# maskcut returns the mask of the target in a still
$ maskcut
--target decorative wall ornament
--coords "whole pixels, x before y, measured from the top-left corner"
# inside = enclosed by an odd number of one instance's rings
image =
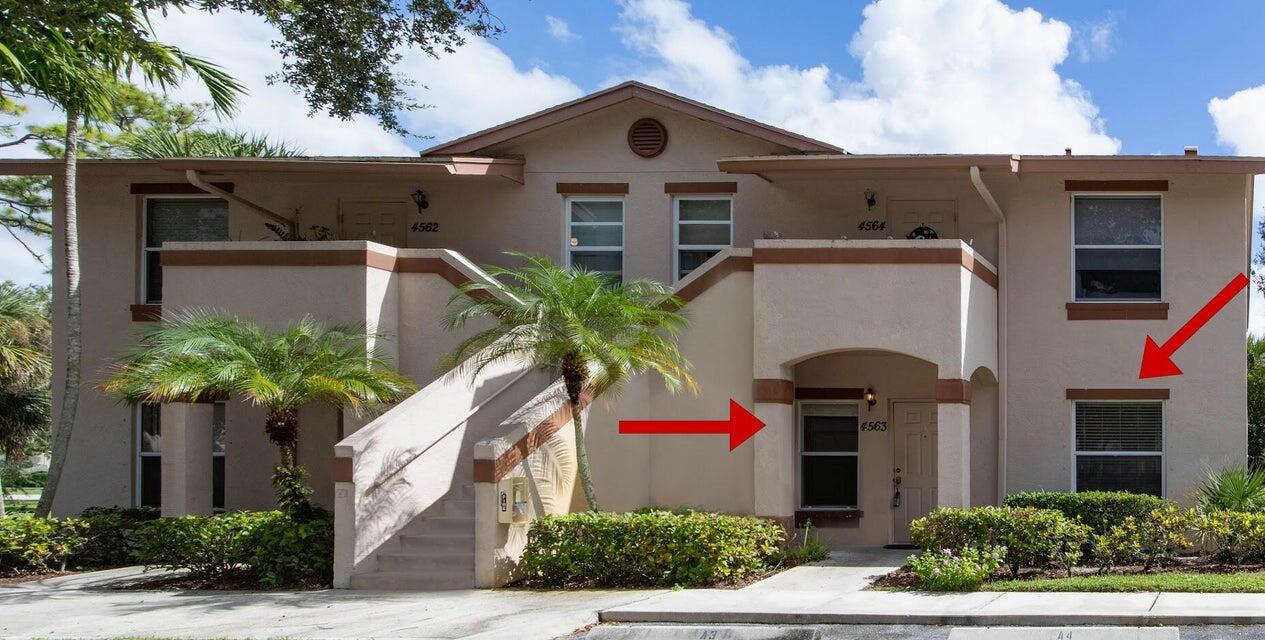
[[[908,239],[938,239],[939,237],[936,230],[926,225],[922,225],[912,230],[906,237]]]

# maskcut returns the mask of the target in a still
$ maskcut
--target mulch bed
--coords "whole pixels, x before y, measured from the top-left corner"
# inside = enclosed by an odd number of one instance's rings
[[[0,574],[0,585],[9,585],[35,581],[50,578],[74,574],[76,572],[70,571],[53,571],[41,573],[30,573]]]
[[[1265,571],[1265,564],[1245,563],[1239,566],[1192,557],[1178,559],[1172,563],[1152,568],[1150,572],[1146,572],[1141,565],[1133,566],[1116,566],[1109,573],[1117,575],[1176,573],[1190,572],[1209,573],[1233,573],[1259,571]],[[870,585],[869,589],[898,590],[911,590],[919,588],[917,576],[906,565],[877,579]],[[1018,580],[1063,578],[1067,578],[1067,572],[1057,569],[1022,569],[1019,575]],[[1074,567],[1072,576],[1091,576],[1099,573],[1098,567]],[[1000,580],[1011,580],[1008,571],[1004,570],[994,578]]]

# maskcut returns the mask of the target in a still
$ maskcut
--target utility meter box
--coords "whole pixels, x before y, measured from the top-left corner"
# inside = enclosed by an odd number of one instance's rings
[[[524,524],[528,522],[528,489],[527,478],[522,476],[504,478],[498,484],[498,496],[497,500],[498,516],[498,522],[505,524]]]

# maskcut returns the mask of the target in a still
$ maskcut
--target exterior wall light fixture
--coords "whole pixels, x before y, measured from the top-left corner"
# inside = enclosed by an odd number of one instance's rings
[[[877,203],[877,199],[876,194],[872,189],[867,188],[864,192],[864,195],[867,206],[867,211],[871,210],[875,207]]]
[[[871,388],[867,388],[864,393],[864,399],[867,403],[868,406],[867,409],[872,411],[877,401],[875,391]]]
[[[419,215],[423,210],[429,207],[427,195],[424,191],[419,188],[411,194],[411,198],[417,207]]]

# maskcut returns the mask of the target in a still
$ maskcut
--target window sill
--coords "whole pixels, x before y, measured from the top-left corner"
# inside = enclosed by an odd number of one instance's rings
[[[1168,320],[1169,304],[1165,302],[1069,302],[1065,304],[1068,320]]]
[[[823,528],[854,528],[859,527],[859,520],[865,513],[859,509],[802,509],[796,511],[794,517],[794,528],[802,528],[806,522],[810,521],[814,527]]]
[[[161,320],[161,304],[130,304],[131,318],[133,322],[156,322]]]

